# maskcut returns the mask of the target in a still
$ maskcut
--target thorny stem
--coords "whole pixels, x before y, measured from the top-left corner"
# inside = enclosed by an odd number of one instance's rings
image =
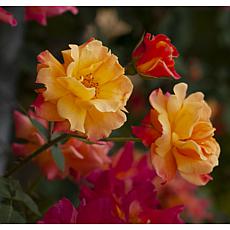
[[[19,169],[23,167],[24,165],[37,156],[41,153],[46,150],[53,145],[57,143],[67,137],[68,137],[68,134],[61,134],[61,135],[57,137],[43,145],[35,151],[30,155],[22,160],[20,163],[10,170],[4,175],[4,177],[8,177],[10,176]]]
[[[4,176],[4,177],[8,177],[20,169],[26,164],[34,158],[52,146],[58,143],[58,142],[66,139],[72,137],[76,138],[88,144],[100,144],[95,142],[90,141],[83,137],[79,137],[79,136],[74,134],[70,134],[64,133],[57,137],[52,140],[49,141],[33,152],[32,154],[25,158],[17,165],[8,171]],[[108,142],[108,141],[115,142],[129,142],[127,141],[141,142],[141,139],[132,137],[112,137],[108,138],[104,138],[99,141],[103,141]]]

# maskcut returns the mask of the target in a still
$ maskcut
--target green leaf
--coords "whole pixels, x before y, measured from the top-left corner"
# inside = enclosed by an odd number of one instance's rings
[[[1,177],[0,178],[0,197],[4,198],[11,201],[18,201],[22,203],[34,213],[38,215],[40,215],[40,213],[36,204],[30,197],[30,196],[25,193],[22,188],[20,184],[17,180]]]
[[[51,152],[53,157],[58,168],[62,171],[64,171],[65,165],[65,160],[63,155],[58,145],[54,145],[53,147],[52,145]]]
[[[31,198],[31,197],[27,195],[27,194],[20,190],[17,190],[15,196],[11,199],[22,202],[25,206],[29,208],[31,211],[37,215],[40,215],[40,213],[36,204]]]
[[[14,207],[12,205],[0,204],[0,223],[2,224],[6,223],[4,224],[14,223],[18,223],[23,224],[21,223],[26,223],[26,221],[25,219],[18,211],[14,210]]]
[[[48,135],[48,131],[41,123],[36,120],[31,118],[31,123],[32,121],[33,126],[35,126],[37,130],[38,130],[40,134],[42,134],[43,137],[47,139]]]

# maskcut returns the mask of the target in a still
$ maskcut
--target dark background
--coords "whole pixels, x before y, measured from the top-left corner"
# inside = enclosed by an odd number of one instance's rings
[[[207,100],[214,108],[213,122],[217,129],[216,136],[221,146],[220,162],[212,174],[214,179],[206,186],[198,189],[203,196],[209,196],[213,203],[212,210],[214,214],[214,223],[229,223],[230,215],[230,108],[230,7],[78,7],[79,13],[75,16],[70,13],[64,13],[63,15],[48,19],[48,26],[42,26],[34,22],[23,22],[24,7],[8,7],[7,9],[14,14],[18,21],[18,26],[14,27],[1,23],[0,28],[0,123],[1,168],[3,172],[5,159],[12,158],[9,142],[13,140],[13,133],[11,113],[14,108],[19,108],[19,104],[27,109],[36,96],[33,90],[33,85],[36,78],[36,58],[39,53],[47,49],[61,60],[60,51],[68,48],[68,44],[74,43],[79,44],[83,43],[92,36],[102,41],[104,45],[108,47],[119,57],[120,62],[124,67],[130,60],[132,51],[145,31],[154,34],[163,33],[167,35],[178,49],[180,56],[176,61],[176,70],[182,77],[180,81],[187,82],[189,86],[189,92],[200,91],[204,92]],[[76,189],[69,181],[58,181],[48,182],[29,166],[21,172],[19,177],[24,186],[39,203],[40,209],[44,210],[64,195],[74,200]],[[130,126],[139,123],[146,113],[149,107],[147,98],[151,91],[157,87],[161,87],[166,91],[172,91],[173,85],[179,82],[172,79],[167,79],[144,81],[138,75],[130,77],[134,83],[135,88],[128,105],[129,114],[128,121],[125,126],[113,135],[130,135]],[[31,173],[28,177],[28,169]]]

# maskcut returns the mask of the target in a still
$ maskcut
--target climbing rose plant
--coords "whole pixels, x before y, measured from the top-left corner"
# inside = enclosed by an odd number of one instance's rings
[[[121,128],[127,120],[127,112],[126,105],[133,91],[133,79],[157,81],[163,77],[166,82],[170,77],[177,80],[181,77],[175,70],[175,59],[179,57],[179,52],[166,35],[160,34],[156,36],[146,33],[132,53],[132,61],[128,64],[129,68],[122,67],[117,56],[107,47],[101,41],[91,38],[83,44],[70,44],[66,50],[62,51],[63,62],[58,61],[47,49],[38,55],[37,75],[35,85],[37,96],[26,113],[15,110],[13,115],[15,123],[15,140],[11,147],[15,156],[21,159],[19,163],[9,168],[0,181],[5,190],[0,190],[0,196],[5,201],[14,200],[21,201],[24,196],[24,205],[34,213],[37,223],[153,223],[184,223],[180,215],[184,213],[195,220],[210,218],[211,214],[207,210],[209,205],[208,200],[197,198],[195,194],[197,186],[205,185],[213,178],[209,175],[217,164],[221,148],[214,137],[215,129],[210,120],[211,110],[204,97],[203,93],[197,92],[187,95],[188,84],[182,83],[174,84],[173,93],[164,92],[160,89],[152,89],[149,99],[151,107],[149,112],[139,124],[131,127],[129,136],[111,136],[112,131]],[[51,207],[40,213],[35,202],[23,191],[17,181],[10,177],[30,161],[37,165],[47,180],[61,180],[68,178],[79,189],[78,204],[72,202],[64,196]],[[33,7],[27,7],[26,12],[26,20],[37,20],[41,25],[46,25],[46,17],[54,16],[68,10],[76,15],[77,8],[58,8],[40,7],[38,11],[34,11]],[[12,25],[16,24],[12,16],[0,7],[0,18]],[[142,152],[135,147],[134,142],[142,142],[147,148],[147,152]],[[117,142],[125,143],[122,147],[114,152]],[[15,209],[12,218],[21,214]],[[199,217],[195,210],[200,204],[204,209],[198,209]],[[21,215],[21,222],[27,221]],[[14,196],[8,190],[15,191]],[[176,192],[180,186],[180,193]]]

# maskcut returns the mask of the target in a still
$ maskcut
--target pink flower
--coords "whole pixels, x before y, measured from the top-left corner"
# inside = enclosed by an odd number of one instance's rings
[[[35,156],[34,161],[41,169],[44,175],[50,180],[58,178],[63,178],[69,176],[74,176],[75,179],[87,174],[92,170],[99,168],[106,169],[110,163],[110,159],[107,154],[112,146],[112,142],[100,142],[93,144],[87,144],[75,138],[70,138],[69,140],[60,146],[63,155],[65,160],[65,167],[64,172],[61,172],[56,165],[51,153],[51,149],[48,149],[36,157]],[[36,127],[32,124],[31,119],[33,119],[39,123],[48,131],[48,122],[43,119],[39,118],[36,114],[30,111],[28,117],[17,111],[15,111],[14,114],[16,138],[23,139],[27,143],[13,143],[12,148],[16,156],[21,157],[27,157],[33,152],[47,142],[46,138],[39,132]]]
[[[78,13],[78,9],[76,7],[70,6],[29,6],[25,8],[25,20],[27,21],[34,20],[38,22],[40,24],[44,26],[47,25],[47,19],[48,17],[52,17],[63,14],[64,12],[69,11],[73,14],[75,15]]]
[[[134,155],[133,143],[128,143],[116,154],[110,169],[111,170],[100,171],[98,170],[91,173],[86,179],[93,185],[93,190],[83,185],[81,192],[82,205],[86,206],[92,202],[99,199],[105,198],[109,199],[112,204],[113,208],[110,208],[110,212],[112,216],[119,218],[122,223],[182,223],[178,216],[184,207],[180,206],[168,209],[162,209],[156,197],[156,191],[152,181],[156,175],[152,169],[148,160],[147,155],[142,156]]]
[[[14,153],[17,157],[27,157],[33,152],[44,144],[45,144],[46,140],[45,139],[33,125],[30,119],[35,119],[45,128],[49,127],[47,122],[43,120],[38,118],[34,113],[30,112],[29,113],[29,117],[28,117],[17,111],[14,111],[15,131],[15,135],[17,139],[21,139],[25,141],[25,143],[13,143],[12,145],[12,149]],[[48,149],[35,158],[34,157],[34,161],[41,169],[45,176],[49,179],[53,179],[59,177],[61,177],[61,173],[58,169],[53,159],[51,154],[50,149]]]
[[[62,153],[64,154],[65,160],[65,174],[67,175],[71,173],[73,177],[74,176],[78,178],[81,176],[85,176],[93,170],[100,168],[101,169],[106,169],[111,161],[108,155],[107,155],[113,144],[110,142],[105,142],[101,141],[96,143],[97,144],[87,144],[75,138],[70,138],[68,141],[61,146]]]
[[[72,6],[29,6],[25,7],[25,20],[27,21],[34,20],[38,22],[40,24],[44,26],[47,25],[47,18],[52,17],[63,14],[64,12],[69,11],[73,14],[75,15],[78,13],[78,9],[76,7]],[[0,21],[2,21],[11,25],[11,26],[15,26],[17,25],[17,21],[12,14],[0,7]]]
[[[59,224],[72,224],[76,223],[78,212],[68,199],[64,198],[59,201],[59,202],[49,209],[47,213],[45,215],[42,221],[38,221],[39,224],[50,224],[54,223]]]
[[[42,220],[41,220],[36,223],[41,224],[74,224],[89,223],[87,224],[94,223],[123,223],[119,219],[111,215],[111,210],[113,207],[109,199],[106,198],[98,199],[84,206],[79,207],[78,209],[73,206],[71,202],[67,199],[63,198],[55,204],[50,208],[48,210],[45,214]]]
[[[15,26],[17,25],[17,21],[12,14],[5,10],[1,7],[0,8],[0,21],[4,22],[11,25],[11,26]]]
[[[177,206],[172,208],[162,209],[159,202],[156,197],[156,191],[152,181],[155,177],[155,173],[149,165],[147,155],[139,156],[141,155],[134,154],[132,143],[127,143],[115,156],[109,170],[96,170],[90,173],[86,178],[86,184],[81,186],[80,203],[79,207],[74,211],[78,213],[75,223],[92,223],[96,224],[101,223],[169,223],[181,223],[179,215],[183,208],[182,206]],[[39,223],[60,223],[59,219],[57,220],[53,219],[51,214],[56,211],[58,216],[60,212],[65,212],[65,208],[59,205],[60,202],[49,210],[44,217]]]

